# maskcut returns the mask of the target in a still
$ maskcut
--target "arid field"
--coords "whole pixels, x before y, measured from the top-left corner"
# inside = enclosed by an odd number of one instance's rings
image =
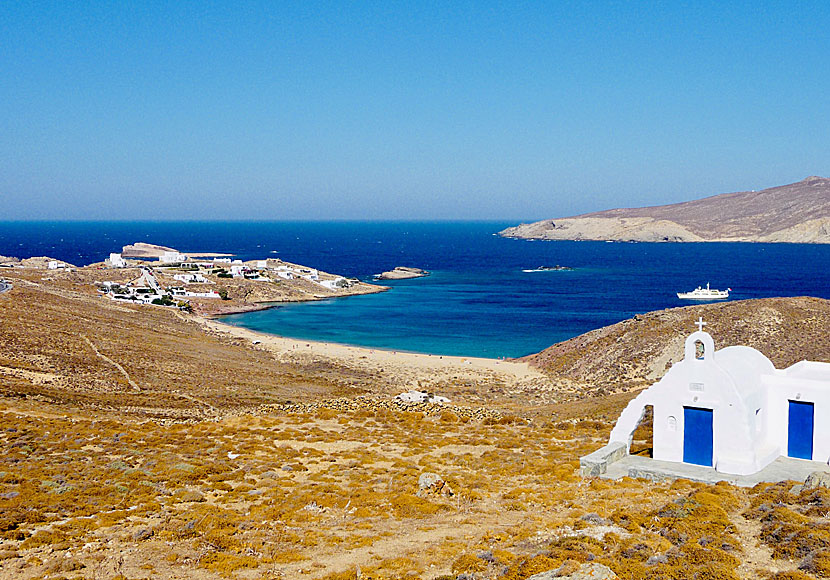
[[[803,358],[830,361],[827,337],[829,301],[805,298],[730,303],[651,313],[563,343],[528,362],[493,364],[465,360],[417,358],[303,343],[252,341],[250,336],[171,309],[115,303],[98,296],[81,271],[50,276],[20,269],[6,276],[15,287],[0,297],[0,578],[133,579],[153,578],[466,579],[522,579],[556,568],[563,577],[587,561],[606,564],[622,579],[830,578],[830,489],[820,488],[791,493],[794,481],[748,489],[688,482],[611,481],[579,478],[578,458],[604,444],[616,417],[627,401],[679,356],[677,342],[703,314],[719,347],[738,342],[756,346],[781,368]],[[413,387],[449,396],[450,405],[395,403],[392,396]],[[637,434],[639,451],[648,436],[647,428]]]

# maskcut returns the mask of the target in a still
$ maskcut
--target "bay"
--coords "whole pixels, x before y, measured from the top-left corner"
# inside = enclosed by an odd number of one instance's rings
[[[274,257],[369,281],[374,274],[399,266],[414,266],[432,271],[427,278],[385,282],[392,290],[379,294],[286,305],[262,311],[224,317],[225,322],[284,336],[398,350],[462,356],[513,357],[539,351],[554,343],[644,312],[690,304],[675,295],[710,282],[713,288],[733,288],[732,299],[806,295],[830,298],[830,245],[729,243],[665,244],[653,243],[553,242],[505,239],[492,234],[513,223],[491,222],[0,222],[0,254],[18,256],[46,255],[80,265],[100,261],[126,244],[141,241],[171,246],[183,251],[229,252],[242,259]],[[574,270],[530,272],[522,270],[560,265]]]

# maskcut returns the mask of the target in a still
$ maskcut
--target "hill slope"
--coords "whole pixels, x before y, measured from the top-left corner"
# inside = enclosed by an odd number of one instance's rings
[[[830,300],[808,297],[732,301],[669,309],[640,315],[613,325],[598,329],[554,345],[539,353],[522,359],[552,375],[568,378],[581,387],[575,396],[600,395],[624,392],[648,386],[662,377],[672,363],[682,359],[685,338],[695,329],[693,322],[701,316],[708,324],[706,329],[713,337],[717,349],[735,345],[746,345],[761,351],[780,369],[805,359],[830,363],[830,339],[827,334],[830,323]]]
[[[766,242],[830,243],[830,179],[819,177],[809,177],[799,182],[755,192],[728,193],[677,204],[628,209],[614,209],[566,218],[541,221],[509,228],[499,232],[501,236],[534,239],[641,241],[743,241]]]

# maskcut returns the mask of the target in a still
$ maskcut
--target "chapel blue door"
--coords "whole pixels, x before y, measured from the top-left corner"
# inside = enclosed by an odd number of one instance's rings
[[[684,436],[683,461],[687,463],[711,467],[713,455],[713,411],[708,409],[684,407]]]
[[[788,456],[792,457],[812,460],[813,448],[814,408],[813,403],[794,401],[789,401],[788,446]]]

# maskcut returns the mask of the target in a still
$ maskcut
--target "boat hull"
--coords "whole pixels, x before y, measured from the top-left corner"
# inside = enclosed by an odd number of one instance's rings
[[[680,299],[697,300],[713,300],[728,299],[729,295],[729,291],[712,291],[702,292],[692,291],[694,292],[682,293],[677,293],[677,297]]]

